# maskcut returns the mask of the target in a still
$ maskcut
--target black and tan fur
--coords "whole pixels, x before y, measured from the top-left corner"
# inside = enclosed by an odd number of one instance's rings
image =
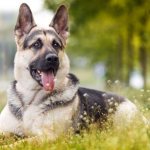
[[[119,124],[125,118],[125,122],[130,122],[137,112],[137,109],[135,105],[123,97],[108,93],[79,87],[79,82],[76,76],[69,73],[69,60],[64,50],[66,45],[66,41],[68,36],[68,13],[66,7],[63,5],[59,7],[52,21],[47,29],[39,28],[35,22],[30,9],[26,4],[22,4],[20,7],[18,19],[15,28],[15,37],[17,46],[17,50],[14,63],[14,71],[15,81],[10,86],[8,93],[8,101],[0,116],[0,131],[6,133],[13,133],[26,136],[31,135],[47,135],[49,138],[54,139],[71,128],[78,132],[82,127],[86,127],[91,122],[97,122],[101,123],[107,120],[107,117],[112,114],[114,115],[114,124]],[[46,72],[49,71],[53,71],[55,77],[54,81],[54,89],[51,91],[44,90],[41,81],[40,71]]]

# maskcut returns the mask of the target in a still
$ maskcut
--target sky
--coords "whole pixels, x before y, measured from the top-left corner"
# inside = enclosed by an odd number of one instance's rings
[[[47,10],[43,7],[44,3],[43,4],[44,0],[0,0],[0,13],[16,13],[17,15],[19,8],[19,7],[21,4],[22,3],[27,3],[30,7],[33,13],[33,15],[37,24],[43,27],[48,26],[52,18],[52,15],[53,13]]]

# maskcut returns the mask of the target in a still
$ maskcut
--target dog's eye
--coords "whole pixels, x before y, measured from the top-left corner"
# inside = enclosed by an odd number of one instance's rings
[[[57,50],[61,48],[61,45],[60,47],[59,43],[54,40],[53,40],[52,44],[53,48]]]
[[[36,49],[41,49],[43,45],[42,46],[42,42],[39,38],[35,43],[33,43],[32,47]]]

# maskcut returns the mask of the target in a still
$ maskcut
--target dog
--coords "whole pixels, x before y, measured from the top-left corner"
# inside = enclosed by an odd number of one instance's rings
[[[58,8],[48,28],[39,28],[35,22],[31,10],[27,4],[23,3],[20,7],[17,22],[14,30],[17,49],[14,61],[14,73],[15,81],[12,82],[8,90],[8,100],[6,105],[0,115],[0,132],[4,133],[12,133],[21,136],[41,136],[46,135],[51,139],[55,139],[72,128],[74,132],[80,132],[80,129],[87,128],[90,123],[97,123],[102,124],[107,121],[108,117],[113,115],[113,125],[123,125],[130,122],[135,117],[138,112],[137,107],[130,101],[126,98],[110,93],[80,87],[78,78],[73,74],[69,73],[69,59],[64,49],[65,49],[69,33],[68,26],[68,11],[66,6],[62,5]]]

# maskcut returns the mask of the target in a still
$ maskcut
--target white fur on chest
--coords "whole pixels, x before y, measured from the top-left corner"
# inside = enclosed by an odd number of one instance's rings
[[[29,106],[29,107],[24,113],[23,120],[24,134],[27,135],[46,135],[50,138],[55,138],[62,133],[66,131],[72,126],[72,117],[75,112],[77,108],[78,100],[78,98],[76,98],[74,102],[71,104],[67,106],[63,106],[59,108],[54,109],[46,112],[43,112],[42,105],[37,106],[33,105]]]

